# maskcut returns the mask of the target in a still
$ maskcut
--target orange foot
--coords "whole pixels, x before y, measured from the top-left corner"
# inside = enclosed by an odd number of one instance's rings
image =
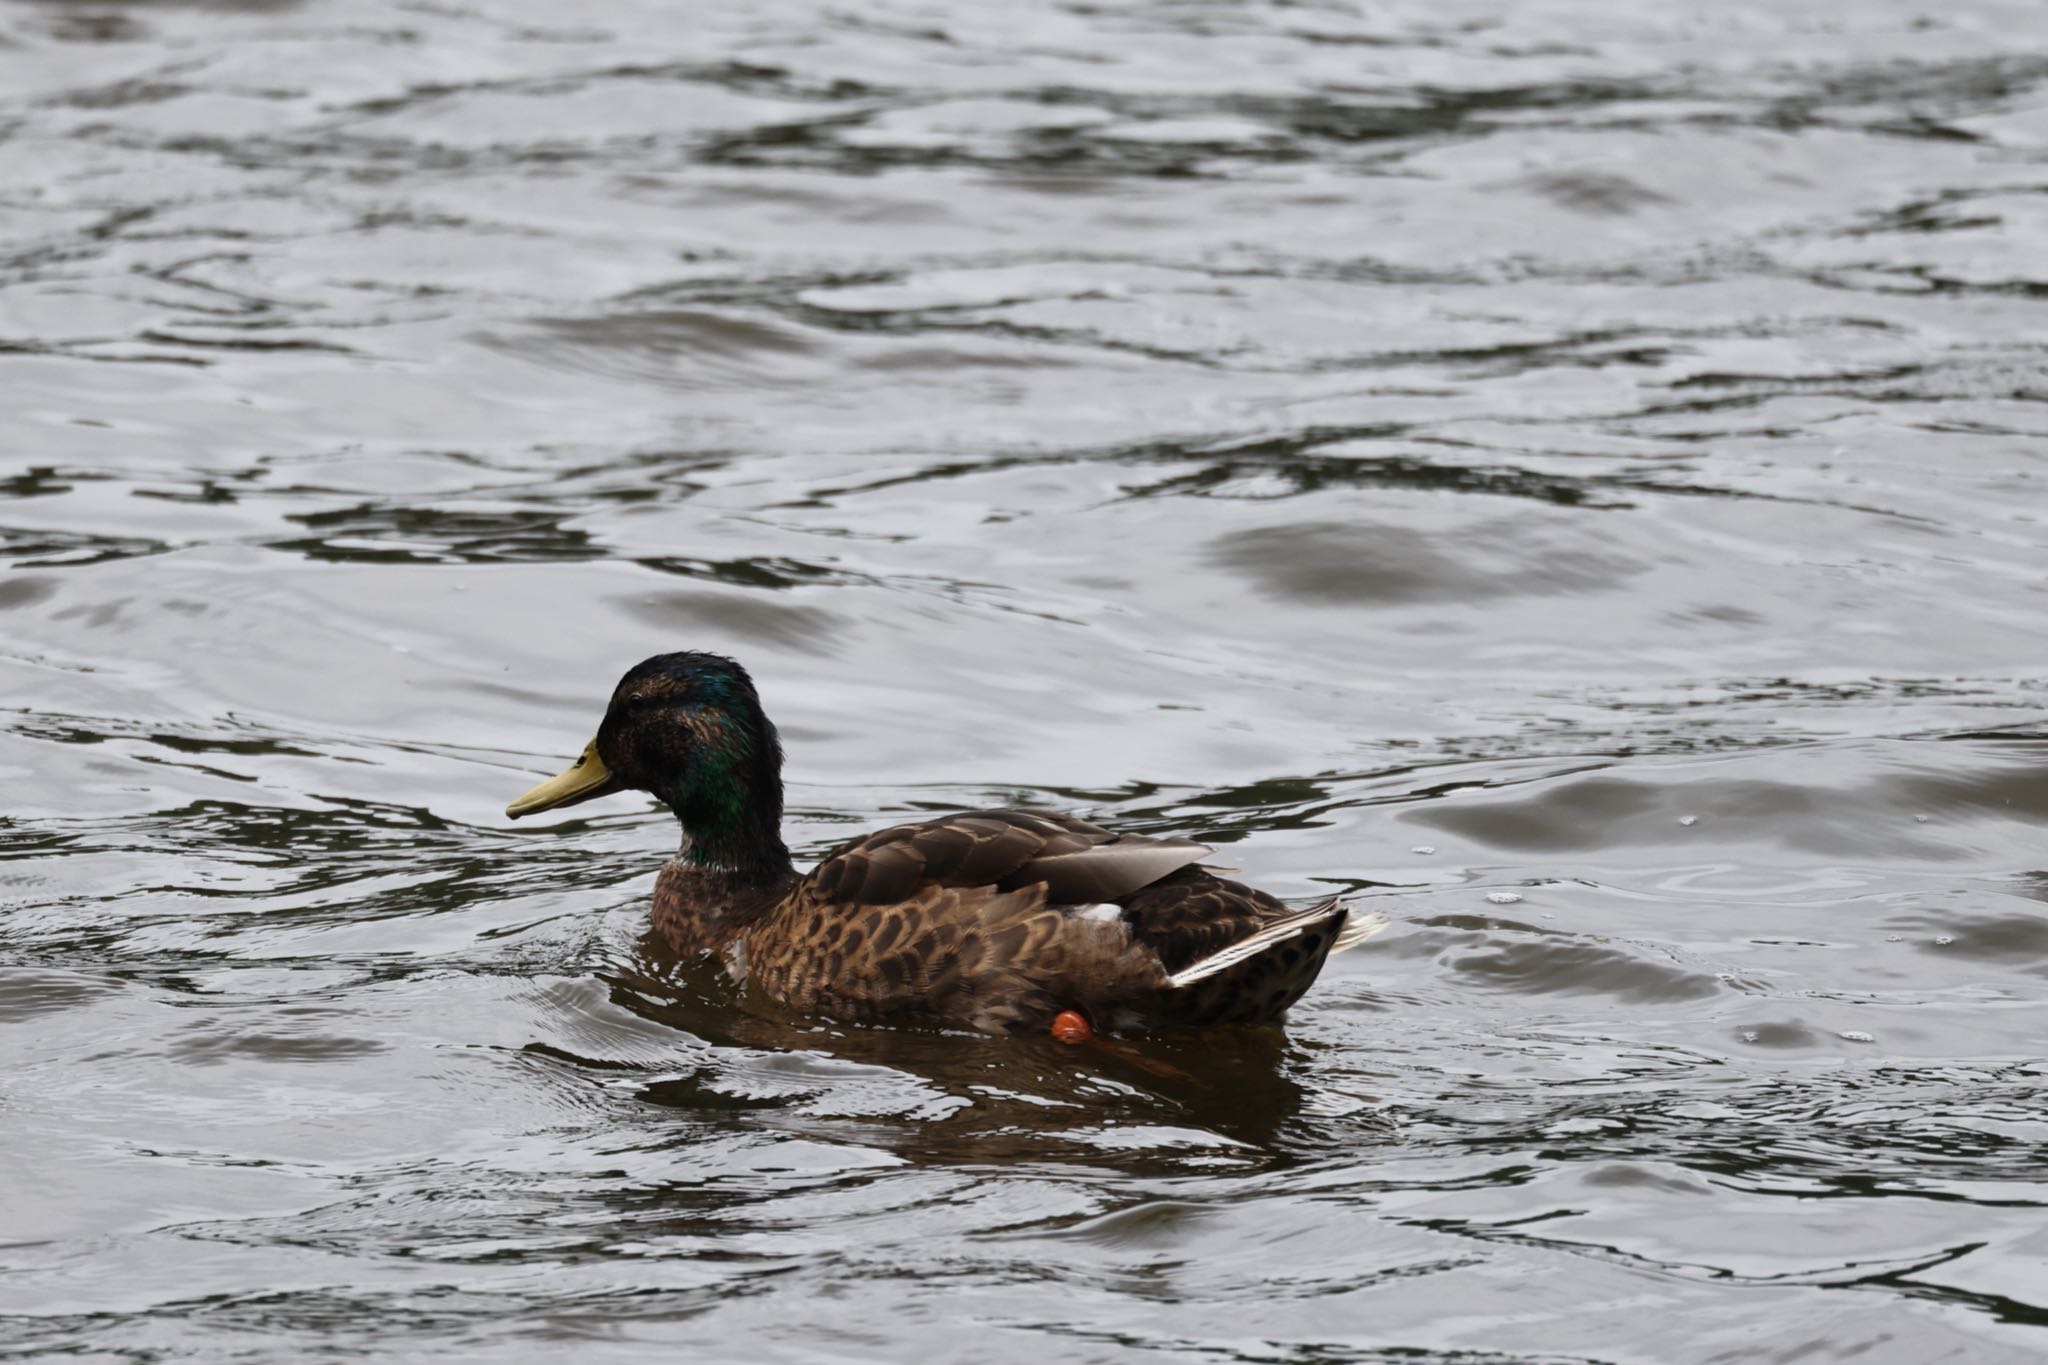
[[[1050,1032],[1056,1040],[1069,1045],[1077,1045],[1089,1042],[1094,1036],[1092,1026],[1086,1016],[1077,1011],[1068,1010],[1060,1013],[1051,1021]]]

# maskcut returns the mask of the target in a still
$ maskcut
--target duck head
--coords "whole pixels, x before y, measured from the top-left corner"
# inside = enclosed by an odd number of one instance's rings
[[[782,802],[780,743],[746,670],[733,660],[707,653],[688,651],[655,656],[630,669],[618,683],[596,735],[567,769],[525,792],[505,809],[513,820],[624,790],[646,791],[671,808],[686,833],[685,859],[701,865],[737,868],[788,864],[779,833]]]

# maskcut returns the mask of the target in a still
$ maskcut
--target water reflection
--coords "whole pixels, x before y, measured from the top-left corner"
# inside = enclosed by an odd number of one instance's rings
[[[679,963],[657,934],[641,936],[633,958],[610,980],[612,1003],[718,1048],[831,1059],[883,1073],[877,1088],[906,1090],[903,1108],[892,1113],[885,1099],[855,1103],[861,1118],[849,1131],[854,1140],[882,1145],[922,1161],[1106,1160],[1111,1129],[1138,1135],[1123,1155],[1142,1162],[1147,1130],[1204,1135],[1203,1139],[1260,1158],[1333,1141],[1326,1126],[1301,1122],[1313,1093],[1296,1078],[1308,1058],[1278,1028],[1229,1031],[1199,1038],[1156,1037],[1068,1047],[1047,1038],[991,1039],[945,1030],[877,1030],[814,1024],[790,1017],[753,993],[735,991],[715,962]],[[736,1081],[714,1063],[688,1076],[650,1081],[640,1097],[695,1113],[762,1105],[783,1110],[802,1101],[813,1116],[836,1114],[848,1099],[844,1082],[818,1092],[755,1099],[723,1090]],[[1323,1110],[1365,1111],[1365,1100],[1322,1096]],[[1385,1122],[1367,1114],[1355,1125],[1360,1133],[1385,1132]],[[1179,1161],[1170,1139],[1161,1155],[1169,1170]],[[603,1070],[605,1061],[574,1060]]]

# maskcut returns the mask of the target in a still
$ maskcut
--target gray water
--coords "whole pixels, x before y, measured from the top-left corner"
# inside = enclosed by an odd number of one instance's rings
[[[1405,1365],[2034,1362],[2048,1351],[2048,1113],[2048,23],[2037,3],[761,3],[0,0],[0,1302],[0,1356],[92,1360],[1401,1362]],[[577,751],[630,663],[685,646],[747,662],[790,750],[790,839],[802,855],[918,810],[1026,802],[1199,837],[1279,895],[1359,889],[1395,926],[1333,967],[1277,1033],[1154,1041],[1127,1057],[1011,1040],[776,1023],[645,939],[645,901],[675,826],[638,797],[511,828],[503,803]]]

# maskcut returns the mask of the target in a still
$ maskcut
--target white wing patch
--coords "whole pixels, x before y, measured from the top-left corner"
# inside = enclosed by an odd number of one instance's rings
[[[1353,910],[1344,926],[1337,935],[1330,950],[1332,954],[1345,951],[1361,944],[1375,936],[1387,927],[1391,921],[1385,913]]]
[[[1187,986],[1242,963],[1274,946],[1347,913],[1347,907],[1333,899],[1261,930],[1189,965],[1168,978],[1169,985],[1176,988]],[[1329,952],[1333,953],[1357,946],[1385,928],[1388,918],[1379,912],[1352,912],[1334,939]]]

